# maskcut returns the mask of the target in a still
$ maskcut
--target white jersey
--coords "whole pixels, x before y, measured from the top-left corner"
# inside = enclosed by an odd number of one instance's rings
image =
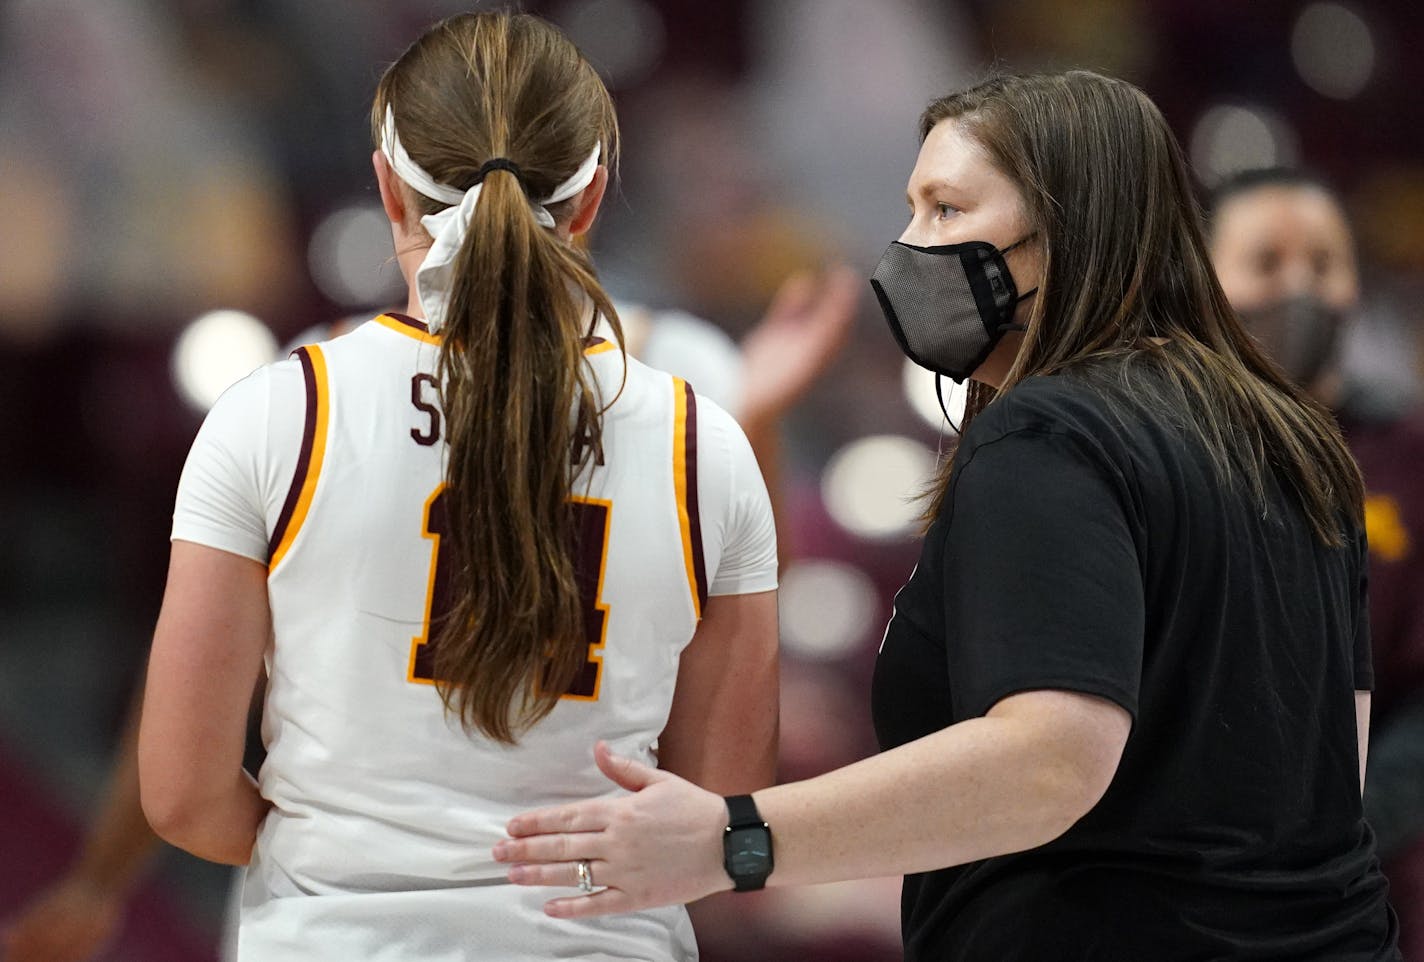
[[[510,748],[465,731],[442,705],[429,670],[429,617],[447,573],[442,565],[444,424],[436,402],[436,341],[417,320],[387,314],[334,341],[301,348],[294,358],[262,369],[229,391],[210,414],[192,449],[180,488],[173,535],[266,562],[274,630],[262,731],[268,754],[258,784],[274,807],[261,828],[243,894],[238,957],[244,960],[397,960],[696,959],[687,913],[679,907],[576,922],[547,918],[541,904],[565,891],[511,886],[489,852],[513,814],[534,807],[618,793],[593,765],[592,744],[601,737],[622,753],[655,765],[654,744],[668,717],[681,651],[691,638],[707,596],[774,589],[777,559],[769,500],[748,444],[728,414],[697,397],[684,381],[624,358],[608,341],[589,347],[585,357],[605,398],[618,397],[603,418],[603,463],[588,468],[575,485],[590,644],[587,668],[554,710]]]

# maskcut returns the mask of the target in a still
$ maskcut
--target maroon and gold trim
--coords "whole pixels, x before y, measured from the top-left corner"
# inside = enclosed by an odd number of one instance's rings
[[[439,337],[431,333],[426,323],[403,314],[392,312],[388,312],[375,318],[376,323],[404,336],[410,337],[428,344],[438,345],[442,342]]]
[[[375,323],[408,337],[433,345],[441,344],[440,335],[430,333],[427,323],[400,313],[388,312],[374,318]],[[592,356],[616,349],[616,345],[602,337],[592,336],[585,339],[584,356]]]
[[[708,593],[697,486],[696,401],[692,388],[681,378],[673,378],[674,404],[673,471],[684,559],[695,616],[700,621]]]
[[[276,569],[289,550],[304,522],[311,506],[324,458],[329,422],[329,383],[326,363],[320,347],[311,344],[293,352],[301,364],[306,391],[306,407],[304,429],[298,461],[288,493],[269,541],[269,574]]]

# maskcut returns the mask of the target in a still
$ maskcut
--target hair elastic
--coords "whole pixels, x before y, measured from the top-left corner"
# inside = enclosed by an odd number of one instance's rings
[[[404,149],[398,137],[392,107],[387,103],[381,134],[381,149],[393,169],[402,180],[422,195],[451,206],[421,218],[421,222],[434,240],[416,273],[416,290],[429,330],[435,333],[443,324],[454,280],[454,264],[469,227],[481,192],[483,178],[492,170],[509,170],[524,185],[521,168],[506,158],[494,158],[483,163],[473,186],[462,189],[439,183],[417,164]],[[532,214],[540,227],[553,228],[557,223],[547,207],[571,198],[588,187],[595,177],[603,145],[595,143],[591,152],[577,170],[546,197],[531,201]]]
[[[482,183],[488,173],[498,170],[509,171],[526,191],[522,170],[519,165],[505,158],[492,158],[484,163],[477,172],[475,184]]]

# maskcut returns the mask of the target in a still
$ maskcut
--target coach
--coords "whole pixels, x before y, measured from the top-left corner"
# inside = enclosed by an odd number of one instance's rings
[[[896,340],[912,359],[948,377],[974,379],[963,441],[933,490],[921,562],[899,595],[876,668],[873,711],[883,753],[835,772],[728,801],[599,748],[600,765],[634,795],[531,813],[514,819],[497,852],[517,884],[568,885],[584,859],[603,892],[548,903],[548,913],[566,918],[694,899],[715,891],[904,873],[903,925],[907,960],[1396,960],[1396,926],[1360,803],[1371,679],[1359,473],[1328,413],[1265,361],[1242,330],[1213,275],[1180,150],[1156,107],[1134,86],[1089,73],[1001,78],[931,103],[921,122],[922,147],[909,184],[910,224],[871,280]]]

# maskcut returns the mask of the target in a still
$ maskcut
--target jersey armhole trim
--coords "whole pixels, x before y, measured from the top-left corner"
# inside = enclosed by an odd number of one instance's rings
[[[697,485],[696,395],[684,379],[673,377],[674,403],[673,473],[686,572],[696,620],[700,621],[708,594]]]
[[[301,364],[306,392],[305,420],[300,451],[290,488],[269,542],[269,575],[276,569],[288,552],[308,514],[323,462],[329,419],[329,388],[327,367],[321,349],[315,345],[309,345],[294,352]]]

